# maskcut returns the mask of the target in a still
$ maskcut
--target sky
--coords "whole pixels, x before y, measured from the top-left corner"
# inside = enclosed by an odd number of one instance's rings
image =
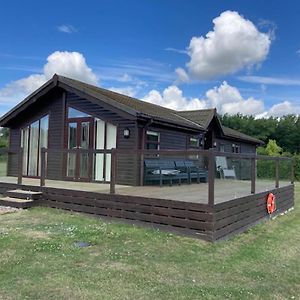
[[[122,93],[146,101],[179,110],[190,110],[216,107],[219,113],[253,115],[259,118],[272,116],[277,117],[291,113],[300,114],[300,23],[300,2],[295,0],[252,1],[214,0],[207,1],[155,0],[150,1],[120,0],[83,1],[55,0],[49,2],[28,0],[22,1],[9,0],[2,3],[0,14],[0,116],[6,112],[52,77],[54,73],[67,76]]]

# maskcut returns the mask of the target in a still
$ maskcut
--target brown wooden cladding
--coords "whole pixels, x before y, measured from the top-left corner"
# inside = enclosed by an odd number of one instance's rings
[[[18,123],[15,126],[10,128],[10,144],[9,149],[13,152],[18,152],[20,148],[21,138],[21,129],[38,119],[47,114],[49,114],[49,126],[48,147],[54,149],[61,149],[63,128],[62,125],[62,115],[63,111],[62,102],[62,96],[63,92],[59,89],[55,89],[44,96],[41,102],[32,104],[28,110],[24,111],[18,119]],[[61,168],[62,156],[58,153],[52,154],[48,158],[48,179],[62,179]],[[8,176],[18,176],[18,159],[16,154],[10,154],[8,164]]]
[[[268,193],[271,192],[276,196],[276,205],[277,209],[274,215],[279,214],[294,206],[294,188],[293,184],[288,186],[279,188],[268,191],[221,203],[214,206],[214,234],[213,239],[217,240],[239,232],[245,231],[250,226],[264,219],[269,218],[266,208],[266,201]]]
[[[10,189],[20,188],[43,192],[43,199],[38,201],[38,204],[51,207],[92,214],[111,218],[115,218],[152,226],[181,233],[211,241],[219,240],[244,231],[258,222],[269,218],[266,208],[266,201],[268,193],[271,192],[276,196],[276,201],[277,209],[274,216],[286,211],[294,205],[294,185],[274,189],[270,191],[252,195],[217,204],[213,207],[202,204],[160,199],[112,194],[105,194],[54,188],[31,186],[19,186],[15,184],[0,183],[0,193],[4,193]]]
[[[151,224],[152,227],[157,227],[198,237],[207,240],[211,240],[213,227],[213,216],[212,209],[206,204],[189,203],[185,202],[160,199],[136,197],[132,196],[104,194],[89,192],[43,187],[31,186],[22,186],[33,191],[43,191],[43,199],[37,202],[40,205],[96,215],[107,217],[140,222],[140,224]],[[0,183],[0,192],[4,193],[8,189],[12,189],[17,187],[17,185],[7,184]]]

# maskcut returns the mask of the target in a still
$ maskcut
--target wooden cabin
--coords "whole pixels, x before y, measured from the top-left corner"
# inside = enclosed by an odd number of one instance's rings
[[[178,150],[215,148],[219,151],[241,153],[256,153],[256,148],[262,141],[223,126],[218,117],[216,109],[211,109],[188,111],[177,111],[152,104],[75,80],[61,76],[56,75],[50,80],[7,113],[0,120],[0,126],[9,128],[10,135],[9,150],[13,153],[23,148],[23,177],[29,177],[36,178],[40,176],[41,168],[41,151],[43,147],[49,149],[47,156],[47,179],[95,182],[109,182],[111,171],[111,154],[96,154],[91,158],[88,154],[64,153],[57,151],[52,153],[51,149],[57,150],[64,149],[119,149],[128,150],[128,155],[122,155],[118,158],[117,183],[127,185],[141,185],[141,166],[144,162],[133,153],[137,149],[174,149]],[[7,176],[18,176],[18,160],[17,155],[10,155],[8,163]]]

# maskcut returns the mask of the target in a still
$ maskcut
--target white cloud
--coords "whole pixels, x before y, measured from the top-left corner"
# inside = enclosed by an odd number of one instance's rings
[[[177,49],[172,47],[169,47],[164,49],[165,51],[174,52],[180,54],[186,54],[188,53],[187,50]]]
[[[266,118],[271,116],[276,117],[280,117],[284,115],[294,114],[296,115],[300,115],[300,105],[298,105],[289,101],[286,100],[286,101],[281,102],[273,105],[269,110],[265,111],[261,114],[257,115],[256,118]]]
[[[176,86],[172,85],[165,89],[162,94],[156,90],[152,90],[145,96],[144,96],[142,100],[148,102],[163,106],[171,109],[178,110],[191,110],[202,109],[206,107],[206,102],[196,98],[187,98],[183,96],[183,92]]]
[[[177,74],[178,78],[178,83],[187,82],[189,81],[189,77],[186,71],[182,68],[176,68],[175,73]]]
[[[73,33],[77,32],[77,30],[74,26],[66,24],[64,24],[59,26],[58,25],[57,30],[61,32],[70,34]]]
[[[244,99],[237,88],[229,85],[225,80],[219,87],[215,87],[211,89],[206,92],[207,103],[212,107],[216,107],[219,113],[223,114],[227,113],[228,114],[234,114],[239,113],[249,115],[254,115],[262,113],[264,110],[264,104],[262,100],[258,100],[252,97]]]
[[[186,64],[189,76],[194,79],[205,80],[217,77],[221,75],[230,74],[234,73],[246,67],[249,68],[259,64],[266,59],[271,43],[271,38],[269,34],[260,32],[253,23],[234,11],[226,11],[213,20],[214,26],[213,31],[208,32],[205,37],[193,37],[188,48],[188,54],[191,60]]]
[[[259,118],[273,116],[277,117],[289,114],[300,114],[300,106],[296,104],[286,101],[274,105],[269,109],[266,108],[263,100],[252,98],[254,97],[244,98],[236,87],[230,86],[225,80],[219,87],[215,87],[207,91],[203,99],[197,98],[188,98],[184,96],[182,90],[175,86],[170,86],[161,93],[154,89],[144,96],[142,100],[169,108],[176,110],[192,110],[208,108],[217,108],[218,113],[223,114],[228,114],[232,115],[238,113],[246,115],[253,115]]]
[[[270,85],[274,85],[291,86],[299,86],[300,84],[300,79],[296,79],[284,78],[276,77],[256,76],[239,76],[238,79],[244,82],[255,83]]]
[[[48,56],[47,61],[43,68],[43,73],[39,74],[33,74],[27,77],[8,83],[4,88],[0,89],[0,103],[5,104],[4,111],[10,108],[29,94],[38,88],[53,76],[55,73],[83,81],[92,84],[98,84],[98,79],[95,73],[88,66],[83,55],[77,52],[63,52],[57,51]]]
[[[96,75],[92,70],[87,64],[85,58],[81,53],[64,51],[65,52],[56,51],[47,58],[47,62],[44,67],[44,74],[47,79],[51,78],[55,73],[83,81],[92,84],[98,84],[98,79]]]

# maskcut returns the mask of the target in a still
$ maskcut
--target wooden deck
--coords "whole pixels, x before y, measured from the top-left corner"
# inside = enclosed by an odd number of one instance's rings
[[[15,178],[1,178],[0,186],[0,193],[5,195],[14,189],[28,190],[42,193],[41,199],[34,201],[34,205],[38,205],[86,213],[102,217],[123,220],[127,222],[148,226],[212,241],[225,238],[231,235],[242,232],[256,223],[270,218],[266,208],[266,199],[271,191],[276,197],[276,209],[273,216],[286,212],[294,206],[294,184],[288,184],[275,189],[272,182],[266,181],[256,183],[256,194],[248,193],[250,183],[244,181],[216,180],[215,189],[215,205],[207,204],[207,184],[195,184],[160,188],[155,186],[139,187],[117,186],[115,194],[109,193],[109,185],[52,181],[47,181],[47,186],[39,187],[39,180],[25,179],[22,185],[18,185]]]
[[[162,187],[156,186],[134,186],[116,185],[116,194],[121,195],[133,196],[137,197],[162,199],[207,204],[208,202],[208,183],[194,183],[189,185],[188,184],[176,185],[170,186],[166,185]],[[251,195],[250,191],[251,187],[251,182],[245,180],[215,179],[215,204],[225,202],[234,199]],[[82,191],[109,194],[110,192],[110,188],[109,184],[65,181],[45,180],[45,187],[74,190],[75,191]],[[274,181],[262,180],[256,180],[256,193],[264,192],[275,188]],[[39,186],[41,180],[29,178],[23,178],[23,185],[35,186]],[[7,183],[17,183],[17,177],[0,177],[0,182]],[[280,187],[286,186],[290,184],[289,182],[281,182]]]

